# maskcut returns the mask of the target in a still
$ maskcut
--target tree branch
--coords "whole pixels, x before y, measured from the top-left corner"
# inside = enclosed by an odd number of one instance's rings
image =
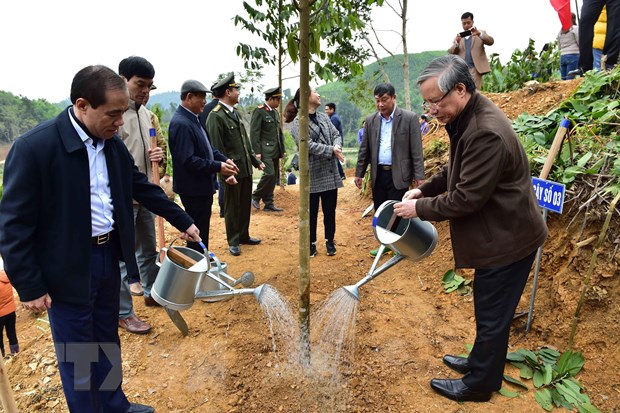
[[[401,13],[398,12],[389,2],[385,1],[385,5],[386,3],[394,12],[398,17],[402,19],[402,17]],[[402,9],[402,3],[401,5],[401,11]],[[399,3],[400,5],[400,0]]]
[[[376,31],[373,25],[371,23],[371,29],[374,35],[378,45],[384,50],[391,56],[393,57],[395,55],[383,45],[379,39]]]

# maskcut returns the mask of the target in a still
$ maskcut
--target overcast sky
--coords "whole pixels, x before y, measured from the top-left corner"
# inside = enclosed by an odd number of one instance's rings
[[[0,36],[1,42],[0,89],[33,99],[44,98],[51,102],[58,102],[68,97],[72,78],[79,69],[92,64],[104,64],[117,71],[119,60],[131,55],[146,57],[156,68],[155,82],[159,92],[179,90],[183,81],[190,78],[201,80],[208,88],[221,72],[243,71],[243,62],[234,52],[239,41],[256,44],[256,40],[233,24],[232,18],[237,14],[243,14],[242,0],[177,0],[172,2],[63,0],[1,0],[0,5]],[[440,0],[422,2],[409,0],[408,40],[410,53],[431,50],[447,50],[457,32],[461,31],[460,16],[465,11],[473,12],[475,25],[495,38],[495,44],[487,49],[487,54],[498,52],[503,63],[515,49],[525,49],[529,38],[534,38],[538,51],[546,41],[554,40],[560,28],[559,18],[548,0],[524,0],[507,2],[494,0]],[[398,36],[388,30],[400,27],[400,20],[385,6],[374,14],[375,27],[381,31],[382,42],[397,53],[403,51]],[[276,68],[266,68],[262,82],[267,89],[277,84]],[[296,80],[288,80],[283,87],[298,88]],[[289,68],[286,76],[297,76],[296,68]],[[388,54],[379,49],[381,57]],[[580,8],[583,0],[577,0]]]

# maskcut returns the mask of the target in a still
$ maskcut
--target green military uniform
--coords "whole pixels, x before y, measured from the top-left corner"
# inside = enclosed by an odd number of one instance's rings
[[[267,103],[259,105],[253,112],[251,120],[250,135],[254,152],[261,155],[261,159],[265,165],[262,176],[252,196],[254,206],[258,208],[261,198],[264,202],[266,210],[274,210],[274,192],[279,172],[279,159],[283,157],[284,151],[284,139],[280,123],[280,116],[276,109],[272,109]],[[280,88],[276,87],[265,91],[266,101],[273,97],[281,97]]]
[[[238,182],[236,185],[230,185],[224,182],[224,194],[225,222],[228,245],[237,247],[250,239],[249,230],[252,186],[252,168],[261,166],[261,161],[255,157],[252,147],[239,113],[236,109],[231,110],[220,101],[211,112],[207,120],[207,132],[213,146],[218,150],[234,161],[239,169],[239,173],[235,177]],[[225,88],[238,88],[232,74],[215,85],[214,89]]]

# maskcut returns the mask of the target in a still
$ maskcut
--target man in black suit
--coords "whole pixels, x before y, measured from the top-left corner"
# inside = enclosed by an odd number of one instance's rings
[[[162,190],[137,169],[125,145],[117,135],[119,127],[123,125],[123,114],[128,108],[128,94],[126,82],[106,66],[87,66],[75,75],[71,88],[71,105],[55,119],[45,122],[16,140],[6,160],[4,175],[4,192],[0,207],[0,252],[4,258],[6,271],[25,308],[37,312],[48,311],[64,391],[70,412],[154,412],[152,407],[129,402],[122,390],[121,356],[118,323],[120,278],[119,261],[124,260],[130,273],[138,273],[134,250],[133,198],[156,214],[164,217],[183,233],[182,238],[200,241],[199,231],[190,218],[180,207],[168,200]]]
[[[171,120],[169,128],[169,144],[173,165],[173,191],[179,194],[186,211],[194,220],[201,233],[205,243],[208,249],[210,219],[216,184],[216,176],[218,172],[225,176],[230,176],[237,172],[237,168],[233,162],[220,152],[213,149],[206,132],[201,125],[199,117],[205,104],[207,89],[201,82],[194,80],[189,80],[183,83],[181,90],[181,103]],[[196,243],[188,241],[188,247],[202,252],[202,248]]]

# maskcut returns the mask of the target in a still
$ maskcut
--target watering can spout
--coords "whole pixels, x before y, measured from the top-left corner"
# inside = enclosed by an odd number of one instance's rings
[[[359,290],[357,285],[350,285],[348,286],[344,286],[343,289],[352,296],[358,301],[360,301],[359,294]]]
[[[220,297],[218,298],[228,297],[236,295],[254,295],[256,299],[260,301],[260,297],[264,288],[265,284],[262,284],[255,288],[244,288],[238,289],[222,290],[206,291],[197,293],[195,297],[202,298],[207,298]]]

